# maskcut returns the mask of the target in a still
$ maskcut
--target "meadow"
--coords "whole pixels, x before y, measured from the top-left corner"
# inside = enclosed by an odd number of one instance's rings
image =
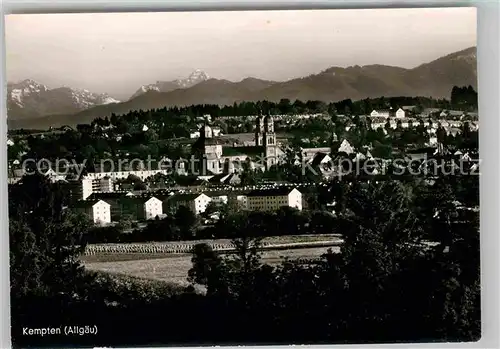
[[[187,278],[187,274],[192,265],[190,254],[173,254],[169,255],[161,254],[133,254],[123,255],[115,254],[117,255],[87,256],[82,258],[86,268],[90,270],[142,278],[153,280],[162,281],[179,285],[188,285]],[[330,248],[335,252],[339,252],[339,247],[320,247],[318,248],[309,248],[282,250],[277,250],[263,251],[261,255],[263,264],[276,265],[287,259],[291,260],[298,259],[318,258]]]

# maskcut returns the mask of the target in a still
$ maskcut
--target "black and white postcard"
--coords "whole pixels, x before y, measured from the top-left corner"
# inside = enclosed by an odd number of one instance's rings
[[[481,335],[479,213],[479,181],[481,165],[478,149],[479,130],[475,8],[400,9],[44,14],[19,14],[6,16],[9,242],[12,340],[14,347],[157,346],[458,342],[478,341]]]

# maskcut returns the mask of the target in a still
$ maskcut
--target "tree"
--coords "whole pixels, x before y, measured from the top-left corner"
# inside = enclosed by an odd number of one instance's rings
[[[229,281],[229,288],[236,298],[245,303],[251,298],[252,290],[251,286],[254,280],[255,272],[262,266],[260,258],[259,250],[261,246],[261,242],[262,238],[244,234],[242,236],[232,239],[232,243],[235,249],[235,253],[225,258],[224,263],[228,271],[227,278]]]
[[[180,206],[177,210],[175,214],[174,219],[176,225],[179,229],[181,238],[192,239],[199,225],[199,218],[188,208],[184,206]]]
[[[289,99],[281,99],[278,105],[279,110],[281,114],[286,114],[290,113],[291,109],[291,103]]]
[[[66,209],[68,196],[59,184],[52,184],[45,176],[38,174],[24,176],[20,182],[9,187],[10,243],[11,290],[13,306],[16,310],[12,314],[21,316],[21,310],[26,300],[33,297],[58,298],[65,297],[69,303],[75,294],[88,279],[79,260],[79,256],[85,249],[85,238],[90,224],[86,217],[76,214]]]
[[[459,87],[454,85],[451,92],[450,102],[452,107],[457,109],[466,111],[467,110],[476,110],[478,104],[477,93],[471,85],[467,86]]]
[[[372,155],[376,158],[381,159],[390,159],[392,156],[392,147],[389,145],[381,144],[378,142],[376,142],[372,151]]]
[[[95,149],[90,145],[86,145],[82,150],[82,155],[85,159],[89,159],[93,158],[96,154],[97,153]]]
[[[305,227],[308,222],[305,216],[302,212],[297,209],[293,207],[284,206],[277,210],[277,218],[279,230],[278,234],[283,235],[296,235],[304,233]]]
[[[225,295],[227,292],[227,285],[225,285],[224,275],[225,271],[222,260],[210,245],[203,243],[201,244],[197,244],[193,247],[191,263],[192,261],[192,267],[188,272],[188,281],[194,284],[198,284],[206,286],[208,295],[224,293]]]

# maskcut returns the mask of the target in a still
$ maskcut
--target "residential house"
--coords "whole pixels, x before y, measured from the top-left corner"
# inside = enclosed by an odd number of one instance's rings
[[[334,173],[334,165],[332,157],[328,154],[322,153],[317,153],[310,163],[314,171],[321,173],[322,176],[326,178],[333,175]]]
[[[218,193],[214,194],[209,194],[209,198],[210,197],[212,202],[222,204],[227,204],[228,202],[228,196],[226,195],[221,195],[220,193],[216,194]]]
[[[372,117],[381,117],[388,118],[390,115],[390,110],[373,110],[370,115]]]
[[[316,148],[301,148],[301,150],[302,158],[304,162],[310,162],[314,158],[316,154],[320,153],[324,153],[329,154],[331,151],[330,147],[318,147]]]
[[[194,193],[192,194],[176,194],[170,197],[166,200],[166,204],[169,209],[177,210],[179,207],[183,206],[189,208],[193,213],[198,214],[204,213],[208,205],[212,200],[212,198],[202,193]]]
[[[396,118],[405,118],[405,111],[401,108],[399,108],[396,112],[395,114]]]
[[[472,159],[468,152],[464,153],[466,154],[463,153],[459,150],[457,150],[454,154],[454,155],[457,159],[461,161],[465,161],[467,162],[472,161]]]
[[[416,161],[425,160],[431,158],[435,155],[436,151],[436,148],[430,147],[426,147],[428,148],[422,148],[418,149],[410,150],[406,152],[406,158],[411,161]]]
[[[111,221],[111,213],[110,204],[109,204],[102,200],[88,200],[86,201],[82,201],[75,203],[74,209],[78,212],[84,213],[86,215],[96,224],[101,225],[109,224]]]
[[[311,161],[310,161],[313,166],[318,166],[322,165],[329,164],[332,162],[332,159],[330,155],[326,153],[317,153]]]
[[[140,212],[144,214],[139,217],[147,220],[156,219],[154,218],[159,217],[163,215],[163,204],[161,200],[155,197],[150,197],[143,202],[143,210]]]
[[[49,169],[44,172],[44,175],[48,177],[51,182],[65,181],[66,175],[58,173],[53,170],[49,168]]]
[[[348,155],[353,153],[354,151],[354,149],[346,139],[344,139],[341,143],[337,150],[337,152],[341,153],[342,152],[348,154]]]
[[[119,205],[121,206],[121,210],[122,214],[126,214],[138,220],[149,220],[154,219],[163,215],[163,201],[153,196],[124,196],[119,201]]]
[[[120,192],[109,192],[107,193],[93,193],[86,199],[89,201],[100,200],[104,201],[110,205],[111,217],[111,221],[116,221],[120,220],[122,216],[126,214],[131,214],[127,208],[123,203],[126,199],[135,196],[130,194],[127,196],[128,193]]]

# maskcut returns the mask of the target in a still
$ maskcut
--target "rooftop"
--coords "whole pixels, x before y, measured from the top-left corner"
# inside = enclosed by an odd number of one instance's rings
[[[176,194],[169,197],[168,200],[169,202],[188,201],[192,201],[204,193],[193,193],[191,194]]]
[[[91,207],[93,206],[100,201],[103,201],[99,199],[91,199],[89,200],[83,200],[77,201],[74,205],[75,208],[82,208]],[[106,204],[110,205],[107,203],[106,203]]]
[[[259,189],[250,191],[250,192],[246,195],[250,197],[253,196],[281,196],[288,195],[291,191],[295,189],[296,188],[286,187],[280,187],[282,188],[263,189]]]
[[[242,155],[255,156],[259,156],[264,154],[264,148],[261,146],[250,146],[248,147],[223,147],[222,150],[223,156],[235,156]]]

